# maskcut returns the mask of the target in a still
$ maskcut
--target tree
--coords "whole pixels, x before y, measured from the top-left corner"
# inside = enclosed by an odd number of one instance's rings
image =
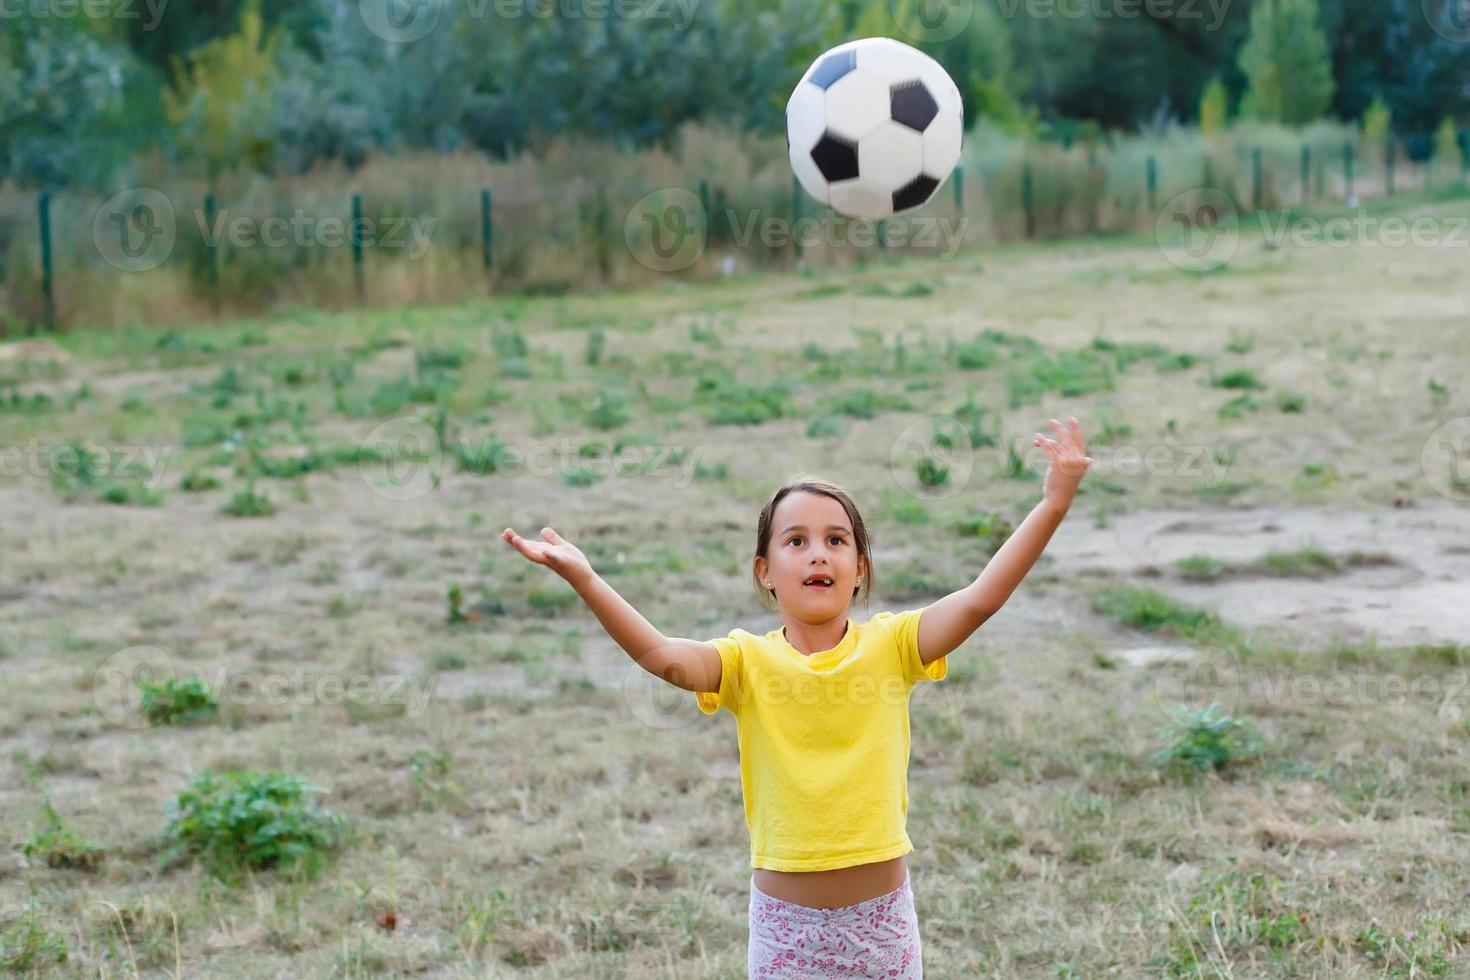
[[[138,72],[127,48],[71,19],[22,17],[9,24],[0,39],[0,181],[9,178],[29,186],[59,187],[71,184],[101,182],[139,140],[130,130],[131,94],[140,96]]]
[[[1249,111],[1258,118],[1297,126],[1316,120],[1331,102],[1335,87],[1326,37],[1319,25],[1317,0],[1259,0],[1251,12],[1249,36],[1239,55],[1239,64],[1249,83]]]
[[[854,37],[889,37],[914,46],[939,62],[953,78],[964,102],[967,124],[980,115],[1012,127],[1021,126],[1026,115],[1012,90],[1011,49],[1008,28],[993,8],[979,3],[964,11],[969,15],[962,28],[950,36],[948,29],[936,32],[926,28],[920,14],[920,7],[930,0],[893,0],[889,3],[869,5],[850,31]]]
[[[276,60],[284,33],[278,28],[265,37],[257,0],[251,0],[241,14],[239,32],[211,41],[174,63],[175,85],[164,93],[165,109],[187,155],[204,160],[211,179],[221,168],[242,161],[263,170],[272,163],[273,145],[269,137],[270,121],[269,93],[277,74]]]
[[[1393,116],[1390,108],[1380,95],[1376,95],[1372,103],[1364,112],[1362,118],[1362,130],[1364,143],[1375,146],[1382,146],[1388,138],[1392,128]]]
[[[1217,75],[1207,85],[1201,98],[1199,118],[1200,129],[1207,136],[1222,131],[1226,126],[1228,119],[1228,96],[1223,83]]]
[[[1446,113],[1464,117],[1470,108],[1470,43],[1465,43],[1462,0],[1321,0],[1324,29],[1332,39],[1332,56],[1337,88],[1332,107],[1335,114],[1344,119],[1359,118],[1377,94],[1388,103],[1411,151],[1428,152],[1431,140],[1410,138],[1430,134]]]

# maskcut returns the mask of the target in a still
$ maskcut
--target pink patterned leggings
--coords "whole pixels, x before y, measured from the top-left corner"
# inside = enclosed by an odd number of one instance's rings
[[[831,978],[897,978],[901,980],[922,980],[921,943],[910,880],[907,872],[903,884],[890,893],[856,904],[833,909],[820,909],[787,902],[757,890],[752,875],[748,956],[749,980],[827,980]]]

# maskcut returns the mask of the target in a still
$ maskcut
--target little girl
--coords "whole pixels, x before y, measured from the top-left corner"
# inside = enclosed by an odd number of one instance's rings
[[[760,513],[752,571],[762,599],[778,613],[784,626],[759,636],[739,629],[705,642],[664,636],[595,573],[581,551],[547,526],[540,541],[526,540],[507,527],[501,536],[529,560],[549,566],[573,586],[612,637],[642,668],[695,695],[700,710],[711,715],[724,706],[736,717],[745,813],[751,840],[751,887],[748,974],[751,978],[922,977],[921,944],[906,860],[913,847],[906,830],[909,747],[908,696],[917,682],[945,679],[948,654],[1000,609],[1037,559],[1069,508],[1077,487],[1091,462],[1075,417],[1068,428],[1051,419],[1060,441],[1034,437],[1049,459],[1041,500],[971,584],[917,610],[877,613],[861,625],[848,618],[850,602],[872,590],[872,560],[865,523],[849,495],[837,485],[808,477],[790,482],[776,492]]]

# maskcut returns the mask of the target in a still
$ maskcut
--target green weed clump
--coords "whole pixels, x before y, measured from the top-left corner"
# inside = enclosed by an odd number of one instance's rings
[[[168,806],[166,863],[184,857],[196,857],[208,871],[222,880],[232,879],[245,869],[299,871],[311,876],[321,869],[328,853],[340,846],[347,826],[342,816],[316,806],[311,797],[321,792],[293,773],[234,770],[219,773],[205,769]]]

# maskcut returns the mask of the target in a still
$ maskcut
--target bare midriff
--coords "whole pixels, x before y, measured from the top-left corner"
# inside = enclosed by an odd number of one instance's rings
[[[832,909],[860,903],[896,890],[905,881],[906,869],[905,855],[888,860],[838,869],[808,872],[788,872],[759,868],[753,870],[754,884],[760,891],[777,899],[813,908]]]

